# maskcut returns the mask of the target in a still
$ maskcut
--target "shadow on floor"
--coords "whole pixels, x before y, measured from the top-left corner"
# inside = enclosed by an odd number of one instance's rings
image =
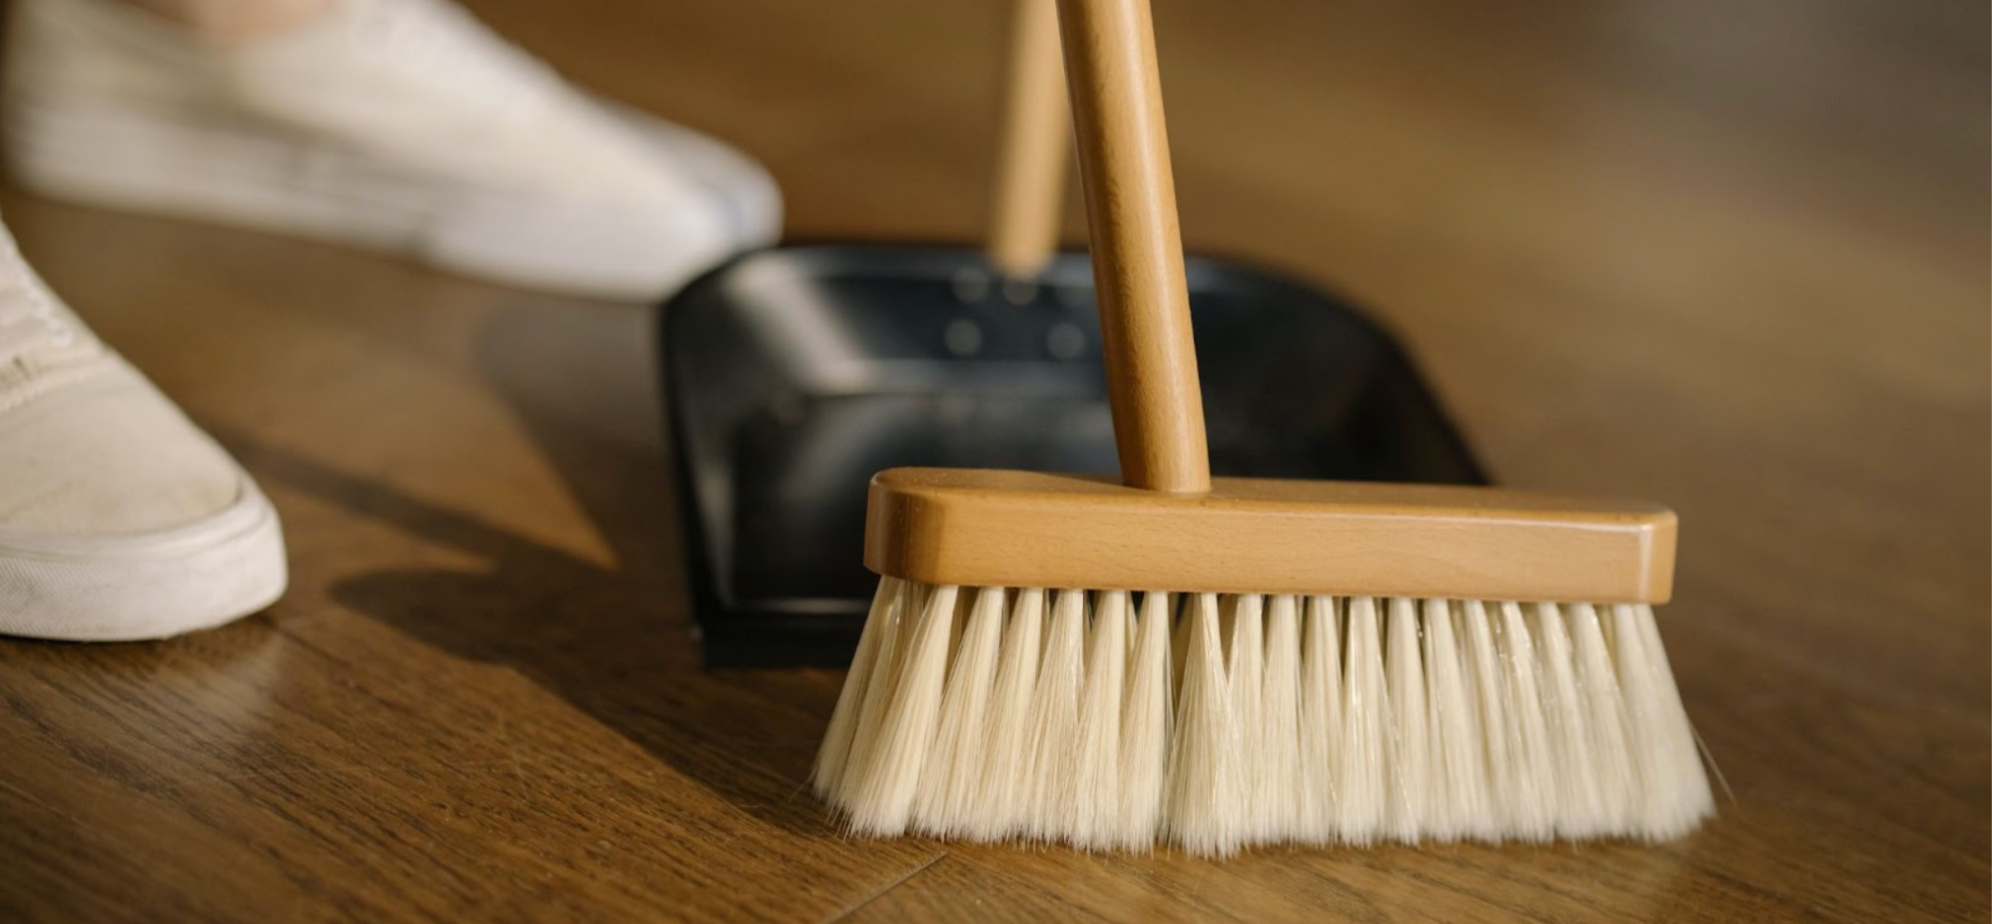
[[[799,835],[830,835],[836,829],[803,785],[841,678],[824,671],[704,671],[691,628],[668,464],[663,446],[653,354],[653,311],[625,307],[559,306],[530,301],[495,310],[476,342],[478,368],[519,416],[613,552],[615,564],[606,567],[396,489],[225,429],[216,433],[263,478],[485,560],[490,568],[481,573],[434,569],[374,572],[338,580],[330,590],[336,601],[460,657],[505,665],[524,674],[745,811]]]

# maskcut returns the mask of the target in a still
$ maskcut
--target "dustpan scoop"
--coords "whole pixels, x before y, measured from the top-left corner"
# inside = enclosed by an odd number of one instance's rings
[[[666,305],[661,317],[661,363],[687,560],[687,587],[708,664],[842,664],[853,648],[877,579],[860,562],[868,477],[882,469],[912,465],[1110,472],[1120,467],[1103,368],[1092,269],[1084,253],[1054,253],[1072,144],[1050,0],[1021,0],[995,206],[982,245],[791,245],[746,256],[695,282]],[[1209,468],[1225,475],[1478,483],[1481,472],[1405,353],[1388,334],[1345,303],[1305,286],[1236,262],[1192,257],[1183,273],[1197,327],[1202,399],[1210,409]]]

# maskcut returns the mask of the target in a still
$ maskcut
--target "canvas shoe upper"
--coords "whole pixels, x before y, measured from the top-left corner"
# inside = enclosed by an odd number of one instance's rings
[[[233,222],[403,251],[476,275],[585,294],[654,298],[739,250],[769,244],[779,232],[780,197],[764,170],[741,153],[693,131],[598,102],[445,0],[340,0],[306,23],[236,46],[221,47],[158,17],[110,0],[20,0],[10,51],[7,113],[11,161],[26,184],[45,193],[112,206]]]
[[[5,234],[0,230],[0,634],[71,640],[112,640],[163,637],[228,621],[261,608],[282,592],[286,577],[282,538],[275,513],[254,484],[229,456],[121,357],[105,347],[29,269]]]

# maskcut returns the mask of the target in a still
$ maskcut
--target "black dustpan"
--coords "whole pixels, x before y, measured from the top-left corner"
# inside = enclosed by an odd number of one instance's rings
[[[694,282],[664,307],[661,352],[695,614],[709,665],[839,665],[848,663],[877,580],[861,563],[866,486],[873,472],[896,466],[1111,472],[1117,470],[1089,263],[1082,252],[1049,257],[1068,141],[1050,3],[1024,0],[998,215],[990,248],[890,245],[789,246],[746,256]],[[1482,484],[1480,469],[1401,349],[1385,331],[1336,298],[1234,262],[1192,258],[1186,267],[1215,475]]]

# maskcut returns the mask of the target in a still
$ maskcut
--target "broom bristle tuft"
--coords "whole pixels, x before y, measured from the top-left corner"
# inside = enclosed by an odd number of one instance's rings
[[[1714,812],[1712,793],[1649,606],[1460,601],[1429,599],[940,587],[886,577],[881,584],[814,769],[814,787],[856,833],[1066,842],[1085,849],[1145,851],[1162,841],[1192,854],[1218,856],[1269,843],[1366,845],[1380,841],[1539,841],[1601,837],[1660,840],[1685,834]]]

